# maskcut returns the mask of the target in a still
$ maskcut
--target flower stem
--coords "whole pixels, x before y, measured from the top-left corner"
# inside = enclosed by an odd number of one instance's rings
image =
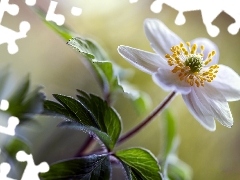
[[[82,146],[75,155],[75,157],[80,157],[84,155],[88,150],[88,149],[94,142],[94,138],[90,137],[87,137],[87,138],[83,145]]]
[[[144,127],[150,122],[154,119],[154,117],[158,115],[159,113],[163,111],[165,107],[166,107],[176,94],[177,93],[173,91],[173,92],[168,95],[156,108],[156,109],[153,110],[150,115],[145,118],[142,122],[127,133],[121,137],[120,138],[118,141],[118,145],[122,143],[132,136],[134,135]]]

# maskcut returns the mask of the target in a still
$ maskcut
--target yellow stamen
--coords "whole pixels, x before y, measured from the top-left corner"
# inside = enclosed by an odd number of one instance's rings
[[[180,80],[183,81],[187,82],[190,86],[192,86],[196,85],[196,87],[204,86],[205,81],[206,82],[212,82],[216,76],[219,67],[216,63],[216,65],[207,66],[212,60],[216,53],[217,52],[213,51],[210,52],[205,60],[203,60],[204,54],[204,47],[202,44],[200,47],[200,52],[198,52],[198,48],[197,44],[195,44],[191,45],[190,42],[186,42],[187,48],[185,47],[183,43],[181,43],[178,45],[171,47],[170,50],[172,51],[172,55],[168,54],[164,55],[166,59],[167,57],[169,66],[174,66],[172,70],[172,72],[177,74]]]

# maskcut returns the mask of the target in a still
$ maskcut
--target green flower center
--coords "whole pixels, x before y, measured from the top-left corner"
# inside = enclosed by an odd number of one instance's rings
[[[199,71],[202,69],[203,65],[202,60],[203,62],[203,59],[201,55],[191,54],[190,54],[185,61],[184,64],[189,67],[191,72],[193,73],[197,72],[201,72]]]

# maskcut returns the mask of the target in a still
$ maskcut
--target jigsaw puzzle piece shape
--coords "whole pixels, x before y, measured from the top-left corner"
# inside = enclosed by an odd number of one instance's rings
[[[203,23],[205,26],[207,31],[210,36],[215,37],[219,34],[220,30],[217,26],[213,25],[212,23],[222,11],[223,10],[219,7],[217,7],[213,9],[212,10],[210,5],[209,7],[205,7],[201,9],[202,19],[203,19]]]
[[[7,175],[10,171],[11,167],[10,164],[4,162],[0,164],[0,180],[17,180],[15,179],[14,179],[7,177]]]
[[[72,7],[71,10],[71,14],[75,16],[80,16],[82,12],[82,9],[77,7]]]
[[[184,17],[183,12],[179,12],[175,20],[175,24],[177,25],[181,25],[185,24],[186,20],[185,15]]]
[[[240,27],[240,23],[238,22],[237,22],[230,24],[228,27],[228,32],[233,35],[236,35],[238,32]]]
[[[21,180],[30,180],[28,179],[35,180],[39,180],[38,172],[39,173],[44,173],[48,171],[49,171],[49,165],[45,162],[40,163],[39,165],[35,165],[32,154],[29,154],[29,156],[26,152],[22,151],[19,151],[16,155],[16,159],[21,162],[27,162],[27,165],[22,176]]]
[[[1,0],[0,5],[0,23],[2,20],[3,16],[5,12],[8,12],[9,14],[14,16],[18,14],[19,12],[19,7],[15,4],[9,4],[9,0]]]
[[[19,39],[21,39],[27,37],[27,33],[30,29],[30,24],[28,22],[24,21],[22,21],[19,26],[19,32],[14,31],[4,26],[0,25],[0,44],[7,43],[8,45],[8,52],[11,54],[16,54],[14,53],[18,52],[18,46],[17,46],[15,41]]]
[[[65,20],[65,17],[63,15],[59,14],[55,14],[55,10],[57,6],[58,2],[52,1],[51,0],[49,7],[46,17],[47,22],[48,21],[52,21],[56,23],[56,24],[60,26],[64,24]]]
[[[29,6],[34,6],[36,4],[36,0],[25,0],[25,3]]]
[[[15,134],[15,129],[16,127],[19,123],[19,119],[16,117],[15,116],[11,116],[8,120],[8,126],[6,127],[0,126],[0,133],[6,134],[12,136],[16,135]]]
[[[228,28],[228,32],[233,35],[235,35],[239,32],[240,24],[240,10],[239,12],[240,3],[239,1],[229,0],[230,1],[225,2],[224,9],[223,7],[224,12],[225,12],[235,20],[235,22],[229,25]]]
[[[138,2],[138,0],[129,0],[130,3],[134,3]]]
[[[154,0],[156,1],[153,1],[150,7],[151,11],[155,13],[160,13],[162,9],[162,4],[164,3],[158,0]]]

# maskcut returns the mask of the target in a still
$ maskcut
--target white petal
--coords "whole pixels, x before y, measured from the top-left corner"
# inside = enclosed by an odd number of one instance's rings
[[[192,44],[197,44],[198,46],[198,52],[200,52],[200,48],[202,44],[203,45],[205,49],[204,50],[204,61],[207,57],[209,52],[214,51],[216,52],[215,56],[213,56],[212,61],[207,65],[210,66],[214,64],[217,64],[219,59],[219,50],[216,44],[209,40],[210,39],[204,38],[197,38],[195,39],[190,42],[192,46]]]
[[[144,21],[144,25],[145,33],[154,51],[163,57],[168,53],[169,54],[171,53],[170,49],[172,46],[180,44],[182,42],[183,42],[181,38],[179,37],[169,29],[160,21],[156,19],[147,19]]]
[[[174,91],[183,94],[187,94],[191,91],[191,87],[186,82],[182,81],[180,81],[179,77],[174,73],[172,73],[170,69],[163,69],[159,68],[157,72],[153,74],[153,76],[152,77],[154,82],[162,88],[167,91]]]
[[[156,72],[159,67],[163,67],[168,66],[166,60],[161,58],[158,54],[156,54],[144,51],[126,46],[119,46],[118,49],[119,54],[129,62],[136,67],[141,70],[149,74]]]
[[[233,120],[231,112],[228,104],[224,96],[220,93],[214,88],[211,87],[213,86],[205,85],[202,89],[197,91],[197,87],[196,90],[196,91],[198,95],[201,94],[202,92],[203,97],[205,98],[209,105],[212,112],[213,117],[217,120],[223,125],[227,127],[231,127],[233,124]],[[200,94],[200,90],[201,92]]]
[[[200,124],[210,131],[215,131],[216,127],[214,119],[208,103],[205,98],[199,97],[196,93],[194,89],[192,87],[192,91],[188,94],[186,95],[182,95],[183,98],[188,108],[191,113]]]
[[[225,97],[227,101],[235,101],[240,100],[240,78],[239,76],[234,70],[227,66],[223,65],[219,65],[219,70],[217,74],[215,79],[210,83],[208,83],[208,85],[213,87]]]

